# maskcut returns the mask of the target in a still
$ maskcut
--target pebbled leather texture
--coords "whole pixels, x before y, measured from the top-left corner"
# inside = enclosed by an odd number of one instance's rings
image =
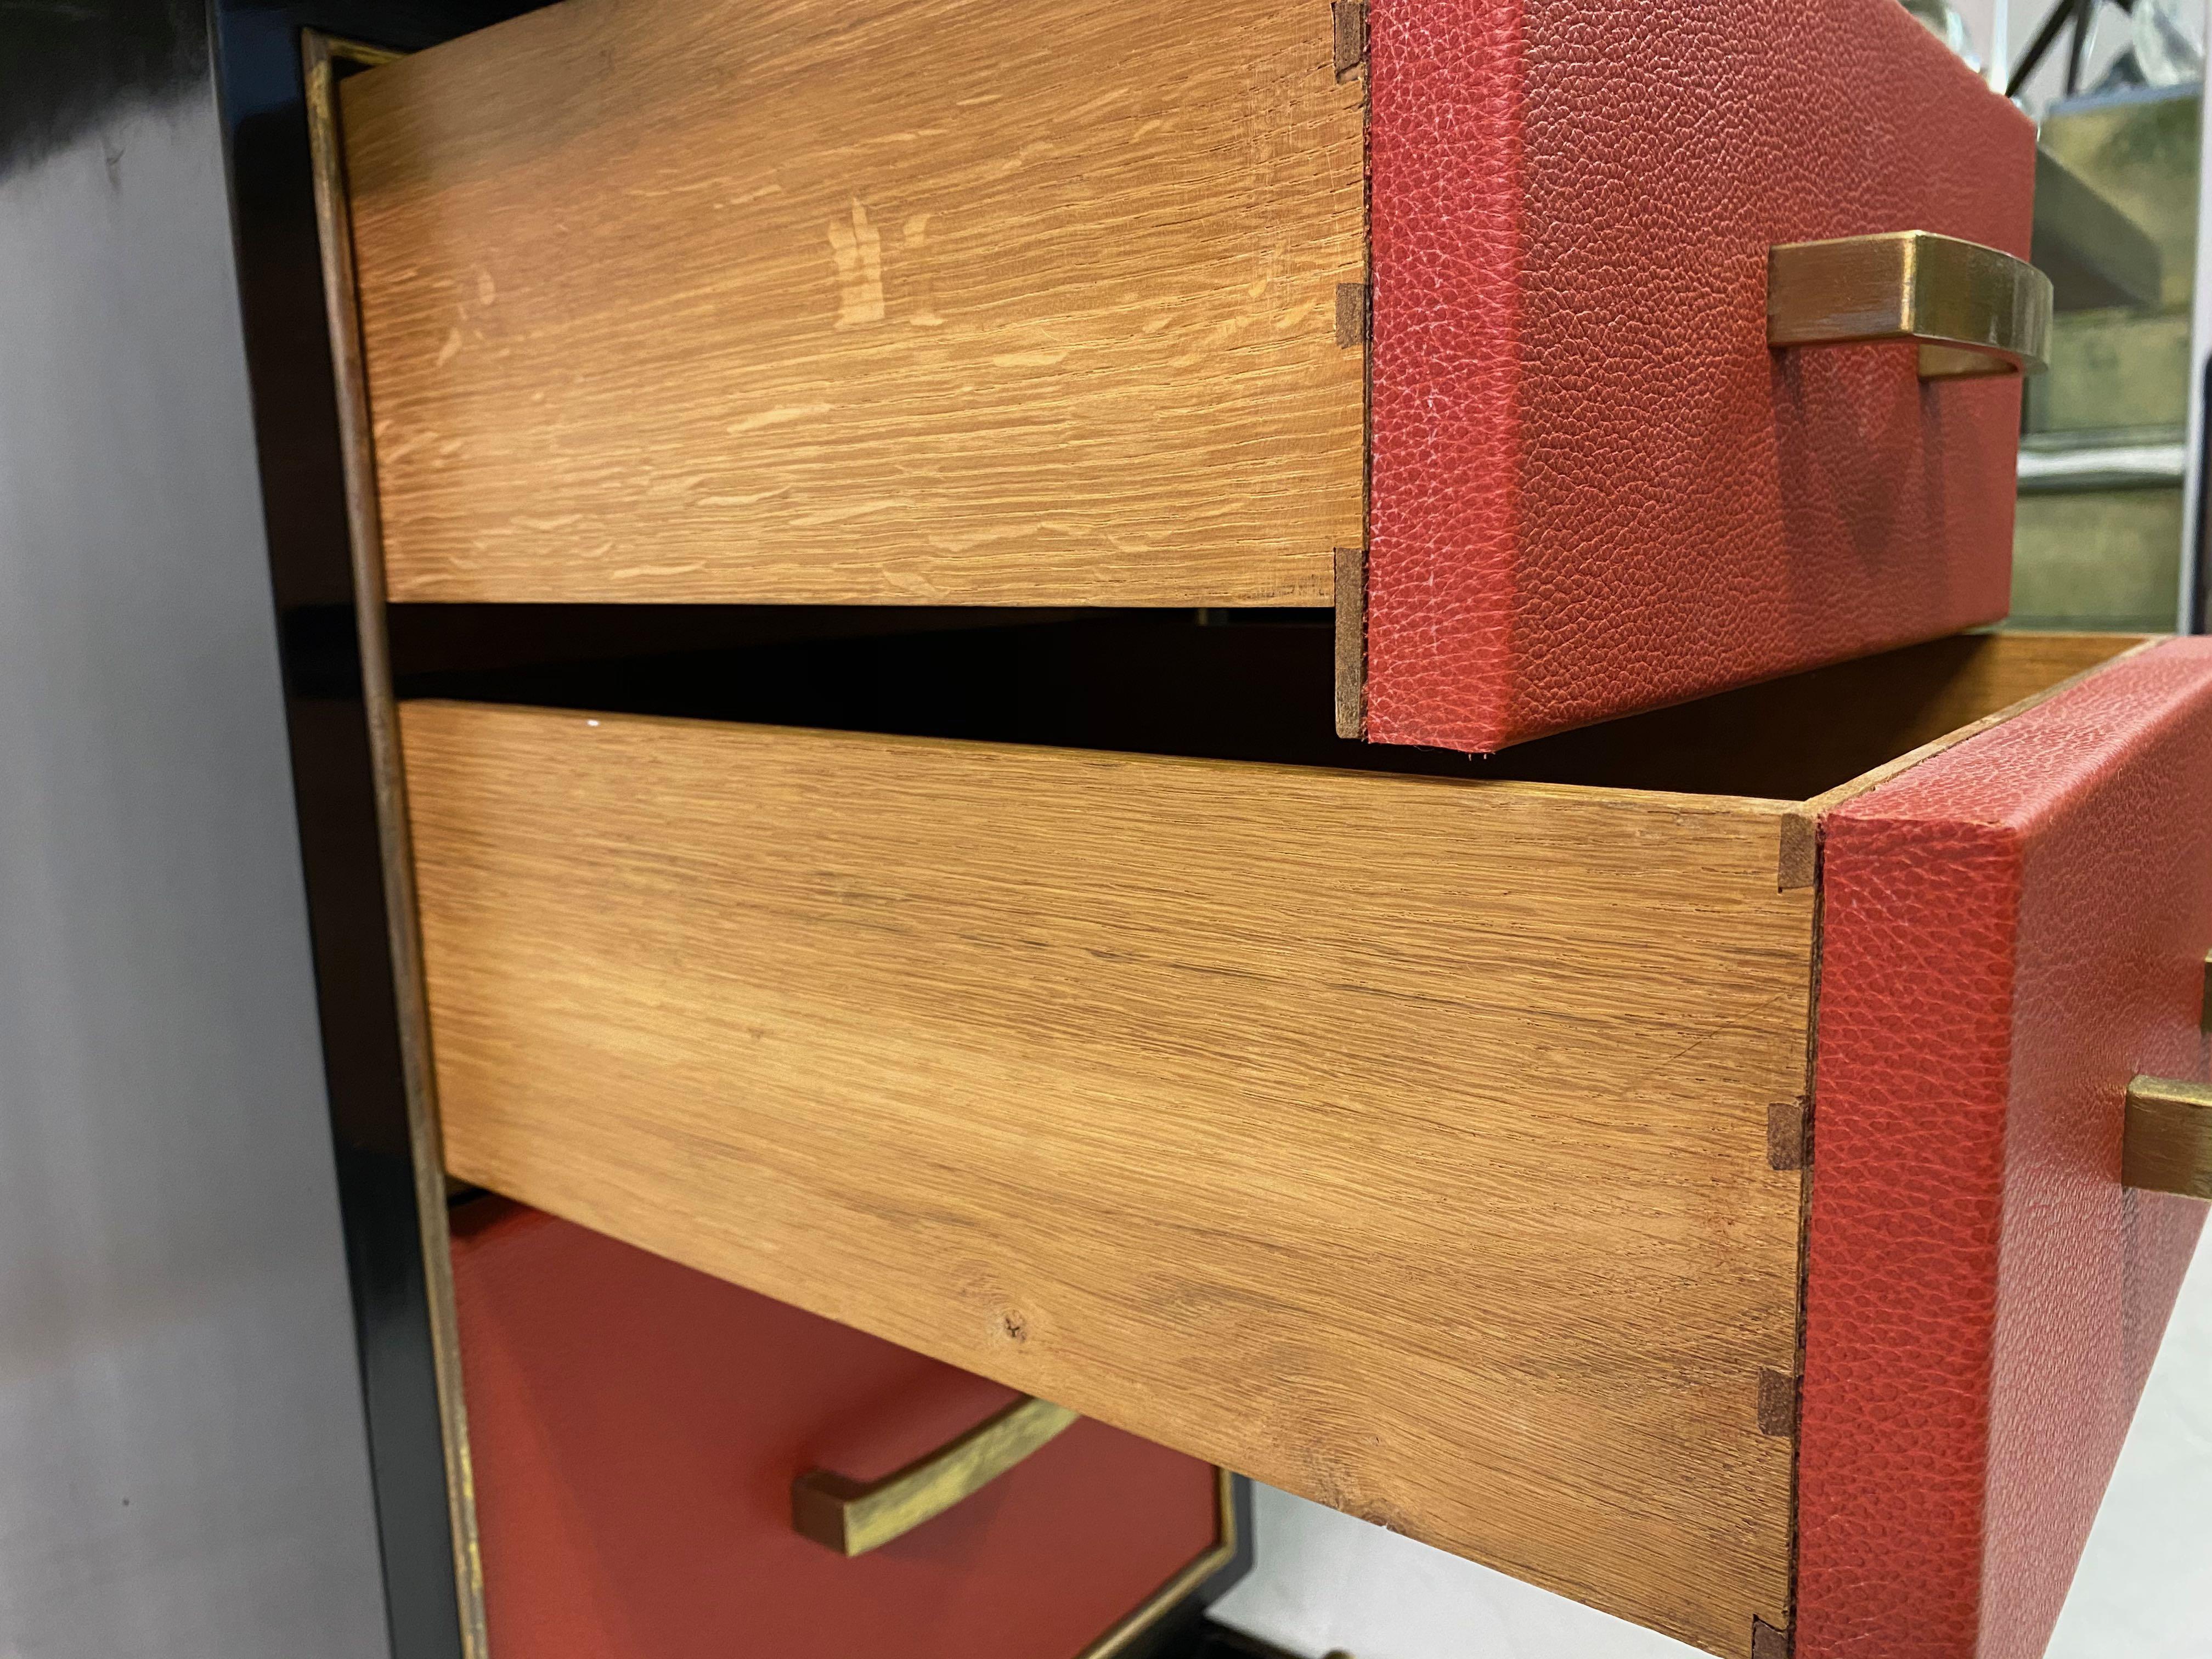
[[[1862,795],[1822,818],[1820,960],[1800,1468],[1796,1649],[1800,1659],[2036,1659],[2045,1648],[2203,1219],[2200,1204],[2124,1189],[2119,1181],[2124,1086],[2136,1073],[2203,1079],[2208,1058],[2198,1025],[2212,933],[2212,640],[2183,640],[2115,662],[2076,687]]]
[[[1080,1422],[967,1501],[876,1552],[848,1560],[792,1531],[789,1488],[794,1476],[821,1466],[863,1480],[878,1479],[951,1438],[1015,1397],[1011,1390],[540,1212],[490,1198],[458,1212],[453,1253],[491,1651],[511,1659],[1067,1659],[1144,1601],[1217,1538],[1216,1478],[1212,1467],[1091,1421]]]
[[[1891,0],[1792,6],[1752,0],[1627,5],[1601,0],[1374,0],[1370,11],[1371,451],[1365,735],[1374,740],[1485,751],[1565,728],[1951,632],[2007,612],[2020,380],[2010,376],[1922,384],[1913,348],[1896,343],[1771,353],[1765,342],[1766,252],[1771,243],[1920,228],[2028,253],[2035,146],[2033,127]]]

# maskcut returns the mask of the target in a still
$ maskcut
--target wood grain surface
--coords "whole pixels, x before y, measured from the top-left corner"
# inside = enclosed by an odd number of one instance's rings
[[[1364,540],[1364,352],[1337,343],[1338,285],[1366,280],[1363,76],[1337,80],[1328,1],[1042,0],[1013,8],[968,0],[569,0],[345,82],[343,112],[390,586],[394,599],[1327,605],[1334,549]]]
[[[1775,889],[1778,803],[1443,780],[445,703],[403,708],[447,1165],[464,1178],[1729,1655],[1746,1651],[1753,1616],[1787,1620],[1791,1446],[1760,1432],[1761,1370],[1795,1370],[1800,1175],[1769,1167],[1769,1107],[1804,1091],[1813,896]]]

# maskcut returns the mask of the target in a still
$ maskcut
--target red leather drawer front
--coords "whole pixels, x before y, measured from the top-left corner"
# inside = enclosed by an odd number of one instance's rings
[[[2202,1206],[2120,1186],[2124,1090],[2136,1073],[2202,1079],[2206,1060],[2198,1026],[2212,924],[2212,641],[2158,646],[1863,796],[1823,820],[1823,922],[1800,1476],[1798,1654],[1807,1659],[2035,1659],[2047,1642],[2202,1223]]]
[[[1008,1389],[530,1209],[487,1199],[457,1217],[453,1259],[490,1641],[500,1659],[1071,1659],[1216,1541],[1217,1481],[1212,1468],[1086,1419],[953,1510],[869,1555],[848,1560],[793,1533],[789,1492],[793,1477],[816,1467],[873,1480],[941,1444],[1014,1397]]]
[[[2013,376],[1922,384],[1911,348],[1895,344],[1771,353],[1764,334],[1769,245],[1917,228],[2028,254],[2033,130],[1892,0],[1619,4],[1616,0],[1374,0],[1371,35],[1372,464],[1369,541],[1367,735],[1375,739],[1486,751],[1554,730],[1943,634],[2003,616],[2008,605],[2019,381]]]

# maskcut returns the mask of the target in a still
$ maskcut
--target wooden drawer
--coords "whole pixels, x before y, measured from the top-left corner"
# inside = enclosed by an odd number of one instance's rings
[[[573,0],[349,78],[341,90],[353,249],[333,269],[356,278],[390,593],[398,600],[1339,608],[1345,636],[1346,732],[1471,751],[1957,630],[2007,609],[2017,377],[1924,382],[1911,346],[1771,347],[1903,305],[1904,262],[1801,306],[1774,246],[1919,229],[2024,255],[2029,240],[2033,130],[1889,0],[1790,9],[1756,0],[1668,6],[1444,0],[1095,4],[1089,0]],[[1944,339],[2033,325],[2037,278]]]
[[[2122,1096],[2135,1073],[2201,1076],[2200,1006],[2212,926],[2212,642],[2004,635],[1946,641],[1517,749],[1518,779],[1403,774],[1291,766],[428,702],[402,708],[439,1090],[452,1172],[688,1264],[1727,1654],[1781,1654],[1814,1656],[2033,1654],[2048,1632],[2199,1222],[2194,1206],[2121,1186]]]
[[[540,1212],[489,1198],[459,1211],[452,1249],[490,1647],[506,1659],[844,1659],[874,1653],[905,1659],[1101,1659],[1134,1652],[1170,1611],[1234,1555],[1234,1516],[1215,1468],[1095,1422],[1079,1420],[1017,1466],[905,1534],[849,1559],[793,1529],[793,1483],[822,1468],[872,1482],[924,1457],[1018,1399],[1009,1389]]]

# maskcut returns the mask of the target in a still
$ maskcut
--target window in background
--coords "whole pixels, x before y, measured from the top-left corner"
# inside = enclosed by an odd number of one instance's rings
[[[2055,30],[2041,23],[2027,44],[2047,43],[2019,88],[2041,119],[2033,261],[2053,277],[2057,301],[2049,372],[2027,384],[2020,475],[2013,626],[2166,629],[2179,626],[2204,44],[2203,0],[2142,0],[2081,9],[2063,0]]]
[[[2191,349],[2206,30],[2206,0],[1902,0],[1905,9],[2038,120],[2040,133],[2033,261],[2053,277],[2057,305],[2049,373],[2029,382],[2025,398],[2011,624],[2021,629],[2188,629],[2182,591],[2190,468]]]

